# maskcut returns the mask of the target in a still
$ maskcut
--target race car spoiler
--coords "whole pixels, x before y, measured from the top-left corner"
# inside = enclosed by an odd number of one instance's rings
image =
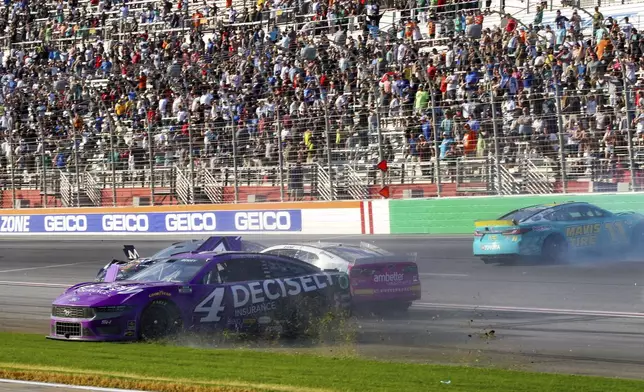
[[[380,254],[383,258],[383,259],[400,257],[393,253],[385,250],[373,244],[367,242],[361,241],[359,246],[364,249],[368,249]],[[416,262],[418,254],[417,252],[409,252],[405,254],[409,259],[406,261]],[[379,258],[373,258],[373,260],[377,260]]]
[[[241,236],[211,236],[204,241],[198,248],[191,252],[192,253],[226,251],[241,251],[242,247]],[[133,245],[124,245],[123,251],[129,261],[139,260],[140,256]],[[175,254],[183,253],[187,253],[184,251],[179,251]]]

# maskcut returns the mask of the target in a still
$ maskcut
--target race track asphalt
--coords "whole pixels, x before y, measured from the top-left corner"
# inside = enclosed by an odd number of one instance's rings
[[[396,253],[416,253],[423,287],[422,297],[406,315],[381,318],[360,318],[357,351],[367,357],[480,365],[494,365],[518,369],[643,378],[644,358],[641,354],[644,340],[644,260],[579,260],[566,265],[486,265],[471,255],[471,237],[392,236],[319,236],[315,238],[353,243],[368,241]],[[149,255],[177,239],[128,238],[110,238],[102,241],[83,238],[68,240],[50,240],[39,238],[24,240],[5,238],[0,243],[0,330],[46,333],[51,301],[68,285],[93,279],[98,269],[113,258],[124,258],[121,250],[124,243],[134,244],[142,256]],[[280,237],[266,235],[245,237],[268,245],[313,239],[302,236]]]

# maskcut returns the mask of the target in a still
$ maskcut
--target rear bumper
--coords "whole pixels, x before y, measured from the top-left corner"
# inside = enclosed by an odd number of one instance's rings
[[[520,255],[525,254],[525,250],[522,244],[523,240],[519,237],[515,242],[510,239],[501,238],[498,240],[492,240],[477,238],[475,237],[472,244],[473,255],[480,257],[487,257],[507,255]]]
[[[398,287],[394,286],[385,288],[357,288],[352,290],[352,300],[353,304],[380,302],[412,302],[421,298],[421,284],[416,284],[414,285],[404,286]]]

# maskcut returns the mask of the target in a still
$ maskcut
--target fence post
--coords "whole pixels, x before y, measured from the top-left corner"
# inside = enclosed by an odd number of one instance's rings
[[[43,207],[47,209],[48,203],[47,180],[46,158],[45,149],[46,149],[45,144],[45,138],[44,129],[39,118],[40,128],[41,128],[40,135],[42,147],[41,150],[41,166],[42,174],[41,178],[42,184],[41,188],[44,196],[43,199]]]
[[[435,88],[434,83],[430,81],[429,83],[430,95],[432,110],[431,114],[432,128],[434,139],[435,170],[436,174],[437,196],[441,198],[441,185],[440,162],[440,155],[439,140],[438,131],[439,131],[436,120],[436,115]]]
[[[630,185],[631,191],[635,191],[636,185],[634,165],[635,164],[634,157],[632,137],[632,131],[630,115],[630,111],[631,107],[630,102],[631,95],[628,91],[628,83],[625,77],[626,73],[626,66],[622,60],[622,73],[624,96],[624,102],[626,111],[627,133],[628,142],[629,158]]]
[[[377,129],[378,147],[379,162],[383,162],[384,158],[382,131],[380,113],[381,107],[381,103],[378,97],[377,105],[375,113],[376,113],[376,125]],[[385,179],[386,173],[380,169],[381,185],[384,188],[386,184],[386,177]]]
[[[564,141],[564,133],[565,127],[563,122],[563,118],[561,110],[561,106],[560,85],[558,81],[555,81],[555,98],[557,121],[558,126],[559,152],[561,174],[562,184],[562,190],[564,194],[567,193],[566,166],[566,159],[564,149],[565,142]]]
[[[10,147],[11,167],[10,174],[11,178],[12,200],[12,209],[16,209],[16,196],[15,173],[15,164],[16,160],[14,155],[15,151],[13,143],[13,135],[10,135],[9,138]]]
[[[237,143],[236,132],[234,124],[234,118],[232,110],[230,106],[233,103],[229,101],[229,105],[230,126],[232,134],[232,138],[233,166],[234,198],[234,202],[237,203],[239,202],[238,175],[237,156]]]
[[[501,171],[500,158],[500,150],[499,141],[498,126],[496,118],[496,97],[490,86],[489,90],[491,106],[492,123],[493,129],[494,145],[495,165],[497,188],[497,194],[500,195],[503,193],[503,188]]]
[[[155,163],[154,150],[154,139],[152,133],[152,125],[149,118],[147,119],[148,131],[148,142],[149,164],[150,191],[151,193],[150,199],[150,203],[153,207],[155,204],[155,174],[154,167]]]
[[[278,100],[275,105],[276,109],[276,125],[278,145],[278,163],[280,196],[280,201],[284,202],[284,172],[283,167],[284,163],[283,154],[282,137],[279,111],[280,113],[280,101]]]
[[[112,203],[115,208],[117,204],[116,183],[115,155],[114,144],[114,124],[112,120],[111,114],[106,110],[105,112],[108,117],[109,121],[108,121],[110,141],[110,158],[108,162],[110,163],[111,169],[112,185],[111,183],[112,191]]]
[[[188,135],[189,139],[188,143],[189,151],[189,155],[188,155],[190,162],[189,161],[190,177],[190,198],[189,202],[193,205],[195,204],[195,174],[194,167],[193,144],[193,135],[192,128],[193,130],[192,124],[188,124]]]
[[[78,154],[79,154],[79,148],[77,135],[77,131],[73,129],[73,146],[74,160],[75,172],[76,180],[75,178],[76,196],[76,207],[81,207],[80,198],[81,187],[80,184],[80,174]]]
[[[328,174],[329,182],[329,189],[331,200],[335,200],[335,196],[333,180],[332,155],[331,139],[329,119],[328,102],[328,98],[326,98],[324,104],[325,126],[327,157]]]

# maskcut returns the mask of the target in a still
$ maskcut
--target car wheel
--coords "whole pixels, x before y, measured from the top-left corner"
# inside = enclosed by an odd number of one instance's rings
[[[546,259],[547,262],[561,263],[567,260],[568,249],[568,245],[565,239],[560,236],[556,235],[551,236],[547,237],[542,246],[542,257]]]
[[[147,341],[156,340],[168,337],[178,332],[181,326],[181,317],[176,307],[173,303],[163,300],[155,300],[148,305],[141,314],[140,321],[140,339]]]
[[[485,264],[491,264],[495,263],[495,260],[493,258],[489,257],[481,257],[481,259],[484,263]]]

